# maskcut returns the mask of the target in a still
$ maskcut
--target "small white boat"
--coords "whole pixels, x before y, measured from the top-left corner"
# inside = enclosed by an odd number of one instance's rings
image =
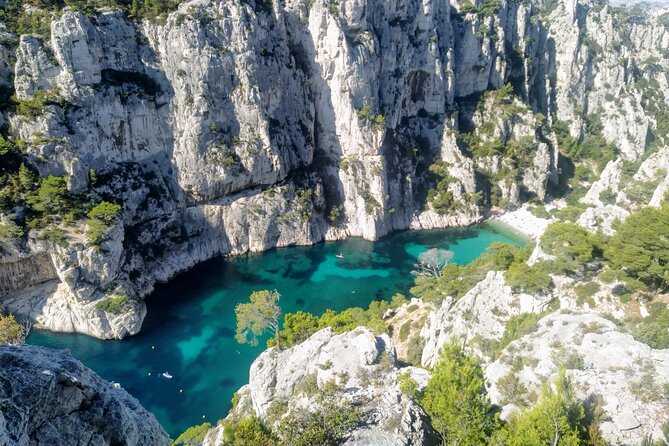
[[[345,256],[341,253],[337,253],[335,257],[339,259],[343,259],[344,257]]]
[[[167,372],[162,373],[162,376],[165,378],[170,379],[174,377],[166,371]]]

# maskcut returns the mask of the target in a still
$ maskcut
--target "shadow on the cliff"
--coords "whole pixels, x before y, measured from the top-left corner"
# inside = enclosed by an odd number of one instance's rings
[[[302,18],[287,9],[284,16],[288,44],[294,67],[302,73],[307,82],[305,86],[308,90],[310,100],[314,107],[314,113],[313,122],[309,137],[313,144],[314,150],[313,154],[312,169],[322,182],[325,205],[322,217],[334,226],[343,224],[342,208],[345,199],[343,185],[338,175],[342,158],[342,150],[336,124],[335,112],[331,97],[331,90],[321,68],[316,61],[316,52],[314,40]],[[311,217],[310,222],[312,226],[319,223]]]

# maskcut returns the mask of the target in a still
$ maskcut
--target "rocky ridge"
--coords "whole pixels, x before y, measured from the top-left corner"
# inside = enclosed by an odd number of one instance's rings
[[[339,403],[349,402],[363,414],[359,426],[351,431],[344,444],[351,445],[391,444],[404,445],[433,444],[429,422],[419,404],[401,390],[402,375],[413,378],[419,391],[425,387],[442,346],[448,342],[463,343],[469,353],[478,357],[484,369],[489,397],[492,403],[500,407],[502,418],[508,420],[519,410],[534,403],[543,385],[556,377],[560,369],[565,369],[573,383],[578,397],[589,408],[599,407],[601,433],[609,444],[638,445],[651,436],[658,441],[666,437],[661,427],[669,422],[669,350],[652,349],[621,330],[620,326],[598,312],[608,313],[611,309],[604,305],[595,310],[575,306],[567,286],[558,286],[551,296],[533,296],[513,292],[505,283],[503,273],[493,271],[457,302],[447,298],[437,307],[416,298],[389,313],[384,317],[391,326],[392,338],[385,334],[376,336],[365,327],[335,335],[330,328],[319,331],[302,343],[281,352],[271,349],[264,352],[251,366],[249,384],[238,390],[239,400],[227,419],[250,415],[258,416],[271,426],[278,422],[271,408],[276,404],[286,408],[280,414],[303,413],[318,410],[324,391],[328,391],[331,399]],[[540,315],[532,331],[513,340],[492,355],[487,345],[499,341],[511,317],[529,313]],[[422,368],[407,366],[407,347],[402,345],[402,355],[396,358],[395,335],[407,321],[411,326],[409,341],[422,345]],[[204,446],[216,445],[223,438],[224,426],[222,422],[207,433]],[[422,340],[412,340],[416,333]]]
[[[228,418],[250,415],[259,416],[271,425],[292,413],[315,412],[329,398],[340,404],[345,401],[360,412],[360,420],[357,427],[352,430],[342,444],[349,445],[410,445],[437,444],[424,410],[400,390],[399,377],[399,368],[396,362],[394,345],[386,334],[375,336],[368,328],[360,327],[353,331],[336,334],[329,328],[319,331],[302,343],[291,348],[278,352],[274,348],[266,351],[251,365],[249,383],[238,391],[238,401]],[[401,373],[407,373],[416,380],[422,389],[426,385],[427,371],[417,368],[403,368]],[[211,446],[219,444],[224,428],[221,423],[207,434],[204,445]],[[272,406],[282,406],[278,416]]]
[[[139,446],[146,445],[170,445],[169,438],[153,416],[122,388],[118,388],[100,378],[65,351],[57,351],[31,346],[12,347],[0,345],[0,443],[9,446],[25,446],[39,444],[77,446],[91,445],[102,446],[123,444]]]

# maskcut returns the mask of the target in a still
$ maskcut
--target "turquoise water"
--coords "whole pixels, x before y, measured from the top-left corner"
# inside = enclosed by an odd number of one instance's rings
[[[29,343],[55,348],[67,348],[79,359],[106,379],[118,382],[152,412],[171,435],[175,436],[190,426],[207,421],[214,423],[227,414],[233,393],[248,381],[248,368],[263,348],[237,344],[234,338],[235,327],[234,306],[247,299],[251,291],[276,288],[282,295],[281,304],[284,312],[306,311],[319,315],[329,308],[339,310],[354,306],[366,306],[374,299],[388,299],[396,292],[407,292],[413,280],[409,273],[418,255],[432,246],[454,251],[453,261],[462,264],[472,261],[494,241],[522,244],[522,239],[483,226],[475,228],[401,232],[374,243],[355,238],[311,247],[291,247],[231,258],[218,258],[204,263],[161,286],[147,299],[148,314],[140,334],[122,341],[101,341],[84,335],[55,333],[33,330],[28,339]],[[164,370],[173,375],[172,380],[161,377]],[[344,259],[336,259],[336,253],[344,253]]]

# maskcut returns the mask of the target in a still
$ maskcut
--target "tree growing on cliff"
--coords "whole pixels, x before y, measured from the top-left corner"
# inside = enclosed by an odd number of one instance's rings
[[[604,251],[604,256],[613,270],[622,270],[628,275],[643,282],[653,290],[663,291],[669,287],[669,237],[669,205],[665,205],[659,209],[650,207],[643,208],[626,219],[617,229],[616,233],[607,244]]]
[[[592,442],[596,428],[588,433],[588,428],[585,424],[585,412],[583,407],[576,397],[571,384],[563,369],[555,380],[554,388],[548,383],[544,386],[541,397],[534,407],[513,418],[510,423],[493,438],[490,445],[521,446],[549,445],[556,446],[583,446],[597,443]]]
[[[30,327],[29,324],[20,324],[11,314],[6,316],[0,315],[0,344],[18,345],[22,344],[27,336]]]
[[[105,240],[108,228],[117,220],[122,210],[120,205],[104,201],[103,201],[88,211],[89,220],[87,226],[87,233],[88,241],[93,244],[98,245],[102,243]]]
[[[258,337],[268,330],[274,335],[276,342],[277,349],[281,350],[280,339],[279,318],[281,314],[281,310],[277,302],[278,302],[281,296],[277,291],[262,290],[253,292],[250,296],[250,302],[238,304],[235,309],[237,324],[236,334],[235,338],[241,344],[247,343],[254,346],[258,344]]]
[[[443,347],[440,359],[433,372],[421,401],[422,405],[430,417],[432,425],[441,436],[443,445],[472,446],[486,445],[488,437],[498,428],[498,421],[486,396],[483,371],[476,360],[466,355],[462,348],[455,344],[448,344]]]

